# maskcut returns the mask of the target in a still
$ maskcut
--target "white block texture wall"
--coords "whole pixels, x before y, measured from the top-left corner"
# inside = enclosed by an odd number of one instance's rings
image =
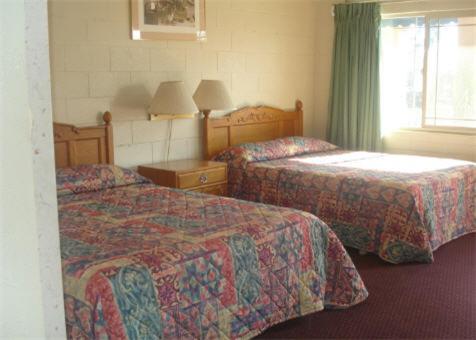
[[[130,36],[130,0],[49,0],[49,17],[54,121],[81,125],[96,124],[102,112],[109,110],[113,113],[116,164],[130,167],[164,159],[167,134],[167,122],[151,122],[147,120],[147,107],[160,81],[183,80],[192,94],[201,79],[221,79],[226,83],[236,107],[247,105],[265,104],[282,108],[293,108],[296,97],[304,101],[305,134],[314,135],[316,79],[317,68],[318,12],[319,2],[308,0],[206,0],[206,9],[208,41],[204,42],[156,41],[131,41]],[[201,118],[189,120],[174,120],[170,159],[197,158],[202,156]],[[320,103],[321,110],[326,110],[326,104]],[[325,90],[318,90],[326,95]]]

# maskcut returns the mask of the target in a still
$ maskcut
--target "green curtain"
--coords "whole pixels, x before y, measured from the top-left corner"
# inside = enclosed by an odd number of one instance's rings
[[[376,3],[346,4],[335,5],[335,33],[331,91],[329,106],[330,110],[329,115],[328,135],[331,142],[347,149],[375,151],[380,149],[381,145],[380,120],[379,49],[380,29],[380,5]]]

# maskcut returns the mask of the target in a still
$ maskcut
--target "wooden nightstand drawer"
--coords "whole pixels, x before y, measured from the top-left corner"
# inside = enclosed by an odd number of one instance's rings
[[[164,162],[138,166],[138,172],[142,175],[150,179],[156,184],[169,187],[206,193],[217,195],[227,195],[227,163],[197,160],[178,160],[176,161]]]
[[[201,171],[189,173],[181,174],[178,175],[178,188],[184,189],[207,185],[226,181],[226,167],[218,167],[220,168],[209,169]]]
[[[192,191],[198,192],[215,195],[222,196],[227,196],[227,184],[221,184],[217,185],[213,185],[204,187],[196,188],[198,189],[193,189]]]

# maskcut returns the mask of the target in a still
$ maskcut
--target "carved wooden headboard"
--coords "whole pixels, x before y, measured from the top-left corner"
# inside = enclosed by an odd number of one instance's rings
[[[290,136],[302,136],[303,132],[303,105],[301,101],[297,99],[294,111],[286,111],[266,106],[254,107],[246,107],[233,112],[226,116],[217,118],[209,118],[210,112],[204,112],[205,116],[204,123],[204,155],[205,159],[209,159],[222,150],[228,147],[243,143],[263,141]]]
[[[72,125],[57,123],[53,124],[55,156],[55,162],[56,168],[66,167],[83,164],[114,164],[114,158],[113,135],[111,121],[113,116],[108,112],[104,112],[103,119],[106,125],[86,127],[77,127]]]

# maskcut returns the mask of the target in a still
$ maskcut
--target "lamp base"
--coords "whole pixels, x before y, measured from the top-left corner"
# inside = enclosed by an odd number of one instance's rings
[[[194,118],[194,115],[196,114],[177,114],[173,115],[155,114],[149,114],[149,119],[152,121],[168,120],[179,119]]]

